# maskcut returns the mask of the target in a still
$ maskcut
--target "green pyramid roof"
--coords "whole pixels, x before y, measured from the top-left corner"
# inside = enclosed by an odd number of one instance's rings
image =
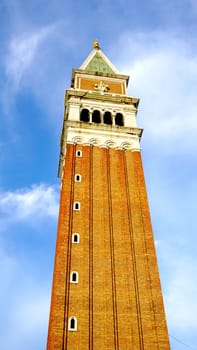
[[[88,72],[93,72],[108,73],[115,74],[117,73],[113,70],[112,69],[104,59],[99,53],[98,51],[93,57],[85,68],[85,71]]]

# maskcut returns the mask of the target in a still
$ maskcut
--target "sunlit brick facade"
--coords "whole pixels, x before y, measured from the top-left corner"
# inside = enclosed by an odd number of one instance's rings
[[[51,303],[47,350],[166,350],[170,349],[153,237],[140,151],[139,143],[142,132],[136,125],[136,117],[139,100],[127,95],[128,76],[120,74],[103,53],[96,42],[93,50],[81,67],[73,71],[71,86],[66,92],[64,121],[61,142],[59,173],[61,180],[61,191],[58,230]]]

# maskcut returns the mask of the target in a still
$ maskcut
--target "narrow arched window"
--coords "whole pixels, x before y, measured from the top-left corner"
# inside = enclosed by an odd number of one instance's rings
[[[68,330],[73,331],[77,331],[77,318],[74,316],[73,316],[69,318],[68,323]]]
[[[78,272],[77,272],[73,271],[75,272],[71,272],[70,277],[70,282],[73,283],[78,283]]]
[[[75,178],[74,176],[75,182],[81,182],[81,175],[79,174],[75,174]]]
[[[92,122],[97,123],[101,123],[101,120],[100,111],[96,110],[94,110],[92,114]]]
[[[76,157],[82,157],[82,151],[81,150],[77,150],[76,153]]]
[[[119,126],[124,126],[123,117],[124,116],[120,113],[117,113],[115,117],[115,124]]]
[[[87,122],[89,122],[89,110],[87,109],[82,109],[80,115],[80,121]]]
[[[77,233],[73,233],[72,236],[72,243],[79,243],[80,241],[80,235]]]
[[[104,113],[104,124],[112,125],[112,118],[111,113],[107,111],[107,112]]]
[[[74,202],[73,207],[74,210],[79,211],[80,209],[80,202]]]

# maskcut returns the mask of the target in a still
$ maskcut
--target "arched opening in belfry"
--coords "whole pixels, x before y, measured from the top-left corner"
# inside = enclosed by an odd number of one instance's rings
[[[117,113],[115,117],[115,124],[119,126],[124,126],[123,115],[121,113]]]
[[[94,110],[92,114],[92,122],[97,123],[101,123],[101,120],[100,111],[96,110]]]
[[[104,124],[112,125],[112,117],[110,112],[106,111],[104,114]]]
[[[87,109],[82,109],[80,115],[80,121],[87,122],[89,122],[89,110]]]

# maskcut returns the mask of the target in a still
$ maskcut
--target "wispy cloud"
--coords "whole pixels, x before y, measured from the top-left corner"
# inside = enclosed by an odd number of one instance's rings
[[[34,220],[35,216],[37,218],[56,217],[58,210],[58,192],[55,186],[52,186],[44,184],[34,185],[29,188],[24,188],[17,190],[13,192],[9,191],[0,193],[0,221],[5,222],[28,221]]]
[[[59,196],[57,187],[45,184],[39,184],[26,188],[22,188],[15,191],[1,191],[0,196],[0,286],[0,300],[3,301],[1,307],[0,320],[1,328],[0,332],[1,344],[2,349],[10,350],[14,347],[26,350],[26,344],[29,343],[29,349],[33,350],[36,348],[45,348],[47,333],[51,286],[51,279],[54,249],[55,229],[56,231],[55,223],[58,211],[58,198]],[[41,232],[46,232],[45,236],[37,234],[37,229]]]
[[[35,59],[44,40],[49,36],[51,32],[54,28],[54,26],[48,26],[36,31],[31,33],[23,33],[19,36],[12,38],[9,44],[8,53],[5,63],[6,69],[6,73],[8,78],[12,84],[12,86],[15,90],[19,89],[22,80],[24,75],[27,71],[31,69],[32,64],[33,64]]]
[[[42,110],[45,111],[49,121],[53,120],[56,126],[56,121],[60,122],[60,117],[63,111],[62,102],[64,98],[64,90],[66,85],[65,78],[67,78],[69,85],[71,66],[68,75],[61,74],[69,68],[65,62],[66,58],[63,54],[67,52],[67,61],[70,56],[70,51],[76,51],[76,41],[68,32],[69,28],[68,21],[57,20],[57,21],[42,27],[36,27],[30,30],[29,28],[23,28],[23,30],[15,35],[15,33],[11,34],[11,38],[7,45],[7,54],[4,58],[4,63],[5,71],[3,83],[3,92],[1,98],[6,124],[11,119],[13,124],[13,114],[15,117],[15,123],[17,122],[16,118],[17,114],[15,110],[16,102],[19,94],[29,95]],[[68,35],[63,35],[66,31]]]
[[[174,142],[179,140],[181,149],[186,149],[196,145],[197,121],[196,117],[197,113],[196,100],[197,70],[196,61],[197,57],[197,53],[192,46],[192,40],[189,44],[184,38],[180,39],[174,34],[158,32],[148,32],[146,33],[139,33],[136,35],[127,34],[123,36],[121,46],[121,57],[125,57],[123,62],[119,61],[118,68],[122,71],[129,73],[131,76],[131,81],[129,90],[130,94],[136,95],[142,99],[139,109],[140,122],[149,134],[152,141],[158,143],[161,139],[163,144],[172,150]]]

